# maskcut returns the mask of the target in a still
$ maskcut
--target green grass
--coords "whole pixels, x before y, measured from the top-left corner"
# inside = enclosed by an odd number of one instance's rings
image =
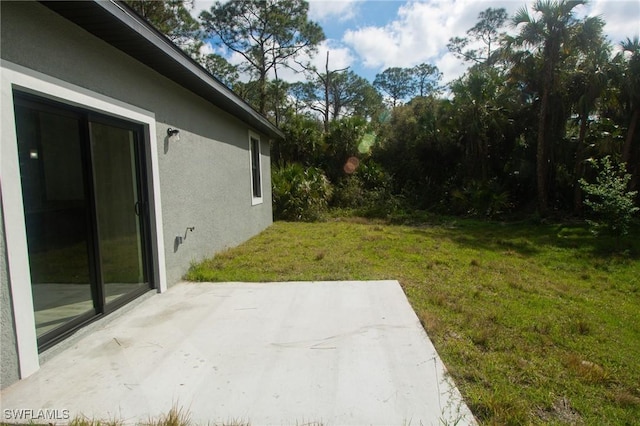
[[[640,417],[640,233],[637,228],[621,246],[611,240],[596,239],[581,225],[518,223],[505,224],[453,219],[437,219],[405,226],[360,219],[342,219],[321,223],[277,223],[247,243],[192,266],[185,278],[196,281],[281,281],[397,279],[475,416],[482,424],[637,424]]]

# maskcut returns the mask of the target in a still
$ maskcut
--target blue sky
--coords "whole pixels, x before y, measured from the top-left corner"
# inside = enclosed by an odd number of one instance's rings
[[[445,47],[449,39],[456,36],[464,36],[467,30],[476,24],[480,12],[490,7],[495,8],[504,7],[510,15],[523,6],[531,7],[532,2],[523,0],[311,0],[309,18],[321,24],[327,38],[319,48],[319,52],[311,61],[323,69],[327,50],[330,50],[330,70],[348,67],[358,74],[372,81],[376,74],[391,66],[410,67],[424,62],[436,65],[444,75],[443,82],[448,82],[462,75],[468,65],[454,57]],[[605,33],[614,44],[640,34],[640,0],[593,0],[585,6],[580,6],[575,9],[577,17],[600,15],[606,22]],[[206,0],[195,0],[195,11],[209,8],[214,2]],[[291,72],[281,73],[282,78],[292,81],[300,80],[304,77]]]

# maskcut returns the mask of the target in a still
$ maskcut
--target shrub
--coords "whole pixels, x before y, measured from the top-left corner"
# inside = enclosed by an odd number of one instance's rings
[[[453,190],[451,194],[451,206],[456,214],[468,214],[474,216],[484,216],[492,218],[503,213],[510,208],[509,193],[502,188],[498,183],[493,180],[485,183],[477,181],[472,181],[461,188]]]
[[[314,167],[305,168],[299,164],[295,163],[273,168],[272,174],[274,219],[279,220],[302,221],[315,221],[321,219],[326,212],[332,192],[331,184],[322,171]]]
[[[627,234],[634,216],[640,209],[633,204],[637,191],[628,191],[627,186],[632,176],[626,172],[624,162],[614,165],[609,155],[599,160],[590,160],[591,164],[595,166],[598,170],[595,183],[589,183],[584,179],[580,179],[580,184],[585,194],[585,205],[589,207],[592,213],[592,217],[588,221],[596,235],[604,232],[619,238]]]
[[[365,193],[361,179],[356,174],[342,179],[335,189],[332,200],[332,206],[340,208],[358,208],[363,206],[365,202]]]
[[[370,159],[364,159],[358,166],[353,174],[343,177],[336,186],[331,206],[348,209],[355,209],[356,214],[368,217],[375,217],[384,218],[398,210],[401,205],[400,199],[391,193],[391,177],[376,163]]]

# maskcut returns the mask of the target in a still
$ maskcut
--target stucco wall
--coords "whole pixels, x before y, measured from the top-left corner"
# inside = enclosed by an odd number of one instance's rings
[[[16,343],[11,296],[9,285],[4,230],[4,221],[2,208],[0,206],[0,389],[18,380],[19,376],[18,369],[18,360],[16,350]]]
[[[146,110],[155,113],[157,125],[159,164],[167,279],[169,286],[180,280],[192,261],[197,261],[227,247],[235,245],[249,238],[271,224],[272,218],[268,139],[262,134],[262,163],[264,204],[251,206],[251,190],[248,125],[226,113],[52,12],[39,4],[2,2],[1,53],[4,59]],[[173,143],[167,141],[166,130],[169,126],[180,130],[180,141]],[[184,235],[188,226],[196,229],[187,234],[183,244],[176,248],[174,241],[177,235]]]

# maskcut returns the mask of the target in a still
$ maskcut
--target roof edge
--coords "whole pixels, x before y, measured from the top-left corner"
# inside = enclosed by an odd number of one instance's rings
[[[130,31],[132,35],[136,34],[156,49],[171,66],[178,66],[188,73],[189,78],[194,79],[193,84],[204,88],[205,93],[197,92],[182,81],[177,80],[159,67],[151,67],[157,72],[165,76],[216,106],[240,119],[257,130],[275,138],[284,138],[284,133],[269,121],[235,93],[213,76],[201,65],[188,55],[168,38],[140,16],[124,2],[117,0],[102,1],[98,0],[90,0],[93,5],[100,8],[116,19]],[[65,14],[65,8],[58,6],[64,2],[51,1],[41,1],[45,6],[66,18],[137,60],[143,62],[131,52],[127,52],[123,47],[117,45],[106,37],[100,35],[90,29],[90,24],[71,14]]]

